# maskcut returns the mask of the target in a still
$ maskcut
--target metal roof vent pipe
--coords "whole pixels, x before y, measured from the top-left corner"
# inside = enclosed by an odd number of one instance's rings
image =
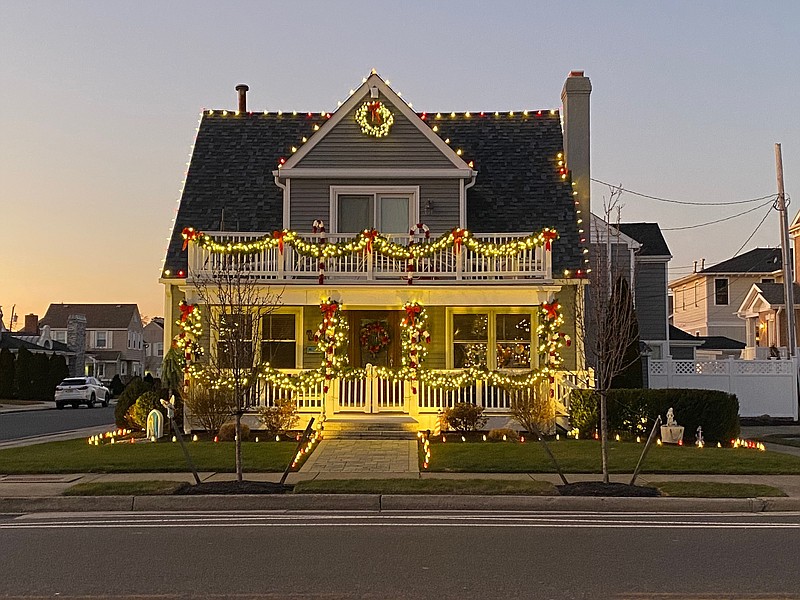
[[[249,90],[249,86],[245,84],[238,84],[235,89],[238,93],[238,110],[239,114],[243,114],[247,112],[246,94]]]

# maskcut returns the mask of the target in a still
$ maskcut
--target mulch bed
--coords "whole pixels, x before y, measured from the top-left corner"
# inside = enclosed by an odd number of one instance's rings
[[[660,496],[659,490],[653,487],[635,486],[619,483],[611,483],[595,482],[589,481],[557,486],[559,491],[562,496],[617,497],[656,497]]]
[[[175,495],[219,495],[242,494],[278,494],[291,493],[293,486],[285,485],[269,482],[241,481],[220,481],[218,482],[210,482],[186,486],[176,491]]]

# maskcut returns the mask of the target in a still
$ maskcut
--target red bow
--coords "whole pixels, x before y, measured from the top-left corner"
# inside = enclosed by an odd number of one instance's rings
[[[320,306],[321,313],[323,314],[323,319],[326,323],[333,318],[339,306],[337,302],[323,302]]]
[[[455,228],[452,233],[453,236],[456,253],[460,253],[461,247],[462,246],[465,233],[465,230],[460,228]]]
[[[552,230],[545,230],[542,234],[545,240],[545,250],[551,250],[551,244],[552,240],[557,239],[558,235],[556,231]]]
[[[194,310],[195,306],[191,304],[186,303],[185,301],[181,301],[179,308],[181,312],[181,322],[187,321],[187,319]]]
[[[283,254],[284,250],[284,238],[287,232],[283,231],[273,231],[273,238],[278,240],[279,253]]]
[[[182,250],[186,250],[189,241],[193,241],[203,234],[199,231],[195,231],[192,227],[187,227],[182,230],[182,236],[184,240]]]
[[[558,312],[559,304],[555,301],[549,304],[547,303],[542,304],[542,309],[546,311],[547,314],[546,317],[549,320],[556,319],[558,316]]]
[[[380,114],[381,102],[376,100],[376,101],[369,103],[368,107],[370,112],[370,118],[372,123],[381,124],[382,120]]]
[[[418,305],[410,305],[405,307],[405,308],[410,325],[415,325],[416,316],[421,313],[421,307]]]
[[[367,253],[372,253],[373,247],[373,242],[378,233],[377,229],[373,229],[364,232],[363,235],[367,242],[366,249]]]

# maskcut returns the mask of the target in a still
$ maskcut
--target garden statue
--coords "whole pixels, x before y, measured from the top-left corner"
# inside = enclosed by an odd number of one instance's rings
[[[163,435],[163,416],[161,412],[153,408],[147,416],[146,427],[146,435],[148,439],[160,439]]]
[[[684,427],[678,425],[677,421],[675,420],[673,408],[671,406],[666,413],[666,425],[661,427],[661,438],[663,443],[670,444],[682,444],[683,435],[684,431]]]

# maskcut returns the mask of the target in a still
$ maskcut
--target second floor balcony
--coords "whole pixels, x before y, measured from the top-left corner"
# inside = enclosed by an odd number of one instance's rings
[[[214,274],[226,270],[246,271],[248,276],[269,281],[278,281],[283,284],[346,283],[394,284],[411,282],[429,284],[460,282],[471,283],[485,283],[491,281],[529,283],[533,280],[547,282],[552,280],[552,236],[542,243],[541,233],[537,240],[528,233],[468,234],[456,244],[449,240],[418,235],[382,235],[380,241],[355,243],[352,234],[297,234],[295,239],[280,244],[270,243],[260,248],[238,253],[235,249],[273,236],[256,232],[204,232],[205,239],[213,239],[214,247],[200,243],[189,244],[188,279],[192,281],[213,278]],[[413,258],[408,258],[410,246],[415,248]]]

